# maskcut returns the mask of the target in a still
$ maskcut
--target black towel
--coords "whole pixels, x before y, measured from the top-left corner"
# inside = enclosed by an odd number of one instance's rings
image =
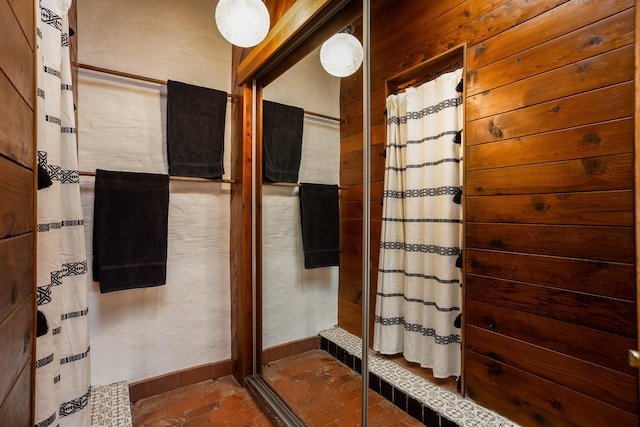
[[[100,289],[102,293],[128,289],[163,285],[166,281],[167,237],[168,225],[169,175],[96,170],[93,241],[93,281],[100,281]]]
[[[263,101],[263,177],[265,181],[297,183],[301,159],[304,114],[304,110],[300,108],[281,104],[269,101]]]
[[[339,215],[339,189],[337,185],[312,184],[302,183],[299,192],[302,233],[306,269],[329,266],[339,266],[340,256]]]
[[[209,178],[221,178],[224,172],[223,163],[225,118],[227,101],[227,94],[217,90],[195,86],[179,82],[169,80],[167,86],[167,150],[170,175]]]

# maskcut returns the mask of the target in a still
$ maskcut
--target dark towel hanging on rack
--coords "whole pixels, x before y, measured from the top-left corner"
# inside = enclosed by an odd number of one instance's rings
[[[223,163],[225,119],[227,100],[227,93],[220,91],[169,80],[167,84],[167,148],[169,168],[169,174],[173,176],[181,176],[207,178],[221,178],[224,172]]]
[[[304,115],[304,110],[300,108],[281,104],[269,101],[263,101],[263,177],[265,181],[297,183],[301,157]]]
[[[339,208],[339,187],[335,185],[313,184],[301,183],[299,191],[301,222],[305,265],[306,269],[329,266],[338,266],[340,262]]]
[[[102,293],[120,290],[163,285],[166,281],[167,239],[168,223],[169,175],[97,170],[95,184],[93,243],[93,280],[100,282],[100,289]]]

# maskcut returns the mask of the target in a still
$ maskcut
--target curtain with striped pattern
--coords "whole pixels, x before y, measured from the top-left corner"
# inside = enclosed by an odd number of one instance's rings
[[[461,307],[461,238],[462,210],[461,206],[462,120],[461,69],[443,75],[416,88],[409,88],[403,93],[389,96],[387,100],[387,138],[383,212],[374,329],[374,350],[384,354],[403,354],[407,360],[432,369],[434,377],[441,378],[460,375],[461,335],[460,323]]]
[[[76,131],[69,49],[69,32],[67,14],[71,0],[42,0],[36,2],[37,42],[38,174],[39,181],[37,199],[37,295],[38,325],[36,347],[36,359],[35,426],[89,426],[91,422],[89,402],[91,393],[90,382],[88,317],[88,281],[83,219],[79,185]]]

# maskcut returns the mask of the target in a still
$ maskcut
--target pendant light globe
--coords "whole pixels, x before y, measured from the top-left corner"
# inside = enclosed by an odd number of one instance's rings
[[[224,38],[235,46],[247,48],[255,46],[265,38],[269,30],[270,24],[270,18],[268,10],[265,4],[260,0],[219,0],[215,10],[215,18],[217,27]]]
[[[320,60],[323,67],[329,74],[338,77],[346,77],[356,72],[361,66],[363,59],[363,48],[358,39],[354,36],[346,32],[342,32],[334,35],[323,44],[320,50]]]

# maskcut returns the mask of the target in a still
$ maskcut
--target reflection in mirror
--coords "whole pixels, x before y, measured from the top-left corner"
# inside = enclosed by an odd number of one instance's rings
[[[305,263],[299,194],[300,188],[294,184],[263,182],[262,194],[262,375],[303,421],[309,421],[316,415],[319,396],[314,396],[321,382],[332,380],[330,366],[335,360],[329,354],[318,349],[320,345],[319,332],[334,327],[338,321],[338,266],[326,266],[315,268],[305,268]],[[340,178],[340,79],[326,73],[320,63],[318,48],[262,90],[263,100],[304,109],[301,151],[297,182],[338,186]],[[346,369],[358,389],[360,378]],[[319,379],[312,381],[297,381],[301,378],[311,379],[315,376]],[[326,230],[336,236],[338,230]],[[268,124],[265,119],[264,128],[266,134]]]

